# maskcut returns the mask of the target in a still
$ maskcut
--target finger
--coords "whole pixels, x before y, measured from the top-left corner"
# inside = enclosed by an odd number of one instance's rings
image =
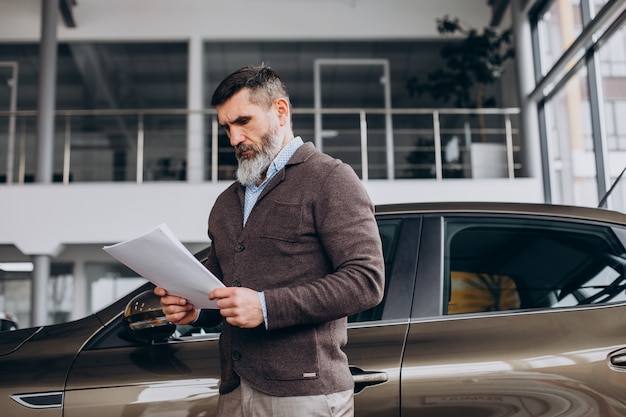
[[[224,317],[233,317],[237,316],[237,313],[235,309],[233,308],[220,308],[220,315],[222,315]]]
[[[166,307],[162,310],[169,322],[176,322],[184,318],[188,314],[191,309],[190,306],[181,306],[171,305]]]
[[[252,320],[248,317],[241,316],[235,314],[231,316],[225,317],[225,321],[230,324],[237,327],[244,328],[252,328],[257,327],[260,323]]]
[[[161,298],[161,304],[164,305],[176,305],[183,306],[188,305],[187,300],[184,298],[178,296],[168,295]]]
[[[232,306],[228,298],[218,298],[216,302],[216,306],[221,310],[226,309],[232,307]]]
[[[168,315],[166,315],[166,319],[171,323],[174,324],[178,324],[184,322],[184,320],[187,316],[189,312],[183,312],[174,314]]]
[[[166,309],[168,313],[173,314],[179,313],[181,312],[185,313],[193,309],[193,305],[189,304],[183,305],[184,306],[174,304],[170,304],[164,308],[165,311]]]
[[[212,300],[221,298],[225,298],[230,297],[233,291],[235,289],[230,287],[226,287],[224,288],[217,288],[213,290],[209,293],[209,299]]]

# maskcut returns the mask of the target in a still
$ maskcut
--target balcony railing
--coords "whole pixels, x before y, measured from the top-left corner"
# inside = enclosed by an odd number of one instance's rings
[[[428,178],[441,181],[447,178],[518,177],[522,166],[519,128],[519,108],[503,109],[353,109],[325,109],[318,112],[312,109],[294,109],[294,133],[314,142],[325,152],[349,163],[363,180],[380,179]],[[68,184],[72,182],[123,181],[142,183],[152,181],[187,181],[189,168],[200,169],[202,180],[214,182],[233,179],[237,164],[227,137],[218,129],[215,111],[168,110],[69,110],[56,112],[53,157],[53,181]],[[0,112],[0,183],[21,184],[35,181],[37,146],[35,111]],[[188,166],[188,143],[193,140],[201,144],[201,167]],[[202,127],[199,132],[188,130],[190,117],[200,118]]]

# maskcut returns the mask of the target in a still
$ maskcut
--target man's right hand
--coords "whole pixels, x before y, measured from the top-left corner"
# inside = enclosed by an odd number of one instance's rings
[[[194,321],[197,317],[197,309],[184,298],[168,294],[166,289],[157,286],[154,290],[155,294],[160,297],[160,304],[161,302],[163,312],[167,320],[171,323],[177,325],[185,325]]]

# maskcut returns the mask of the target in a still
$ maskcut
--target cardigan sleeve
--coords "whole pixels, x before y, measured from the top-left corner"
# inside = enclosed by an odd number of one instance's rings
[[[342,163],[336,165],[327,177],[314,204],[314,215],[317,235],[326,254],[332,265],[332,272],[302,285],[276,288],[265,291],[269,330],[301,324],[310,324],[333,320],[354,314],[377,305],[382,299],[384,287],[384,264],[381,241],[374,213],[374,207],[366,191],[351,167]]]

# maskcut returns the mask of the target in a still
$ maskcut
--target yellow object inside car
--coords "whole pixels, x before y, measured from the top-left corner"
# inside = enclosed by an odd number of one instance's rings
[[[458,314],[467,313],[511,310],[520,308],[520,300],[516,285],[514,280],[508,276],[483,273],[478,273],[459,271],[452,271],[450,285],[450,299],[448,305],[448,314]]]

